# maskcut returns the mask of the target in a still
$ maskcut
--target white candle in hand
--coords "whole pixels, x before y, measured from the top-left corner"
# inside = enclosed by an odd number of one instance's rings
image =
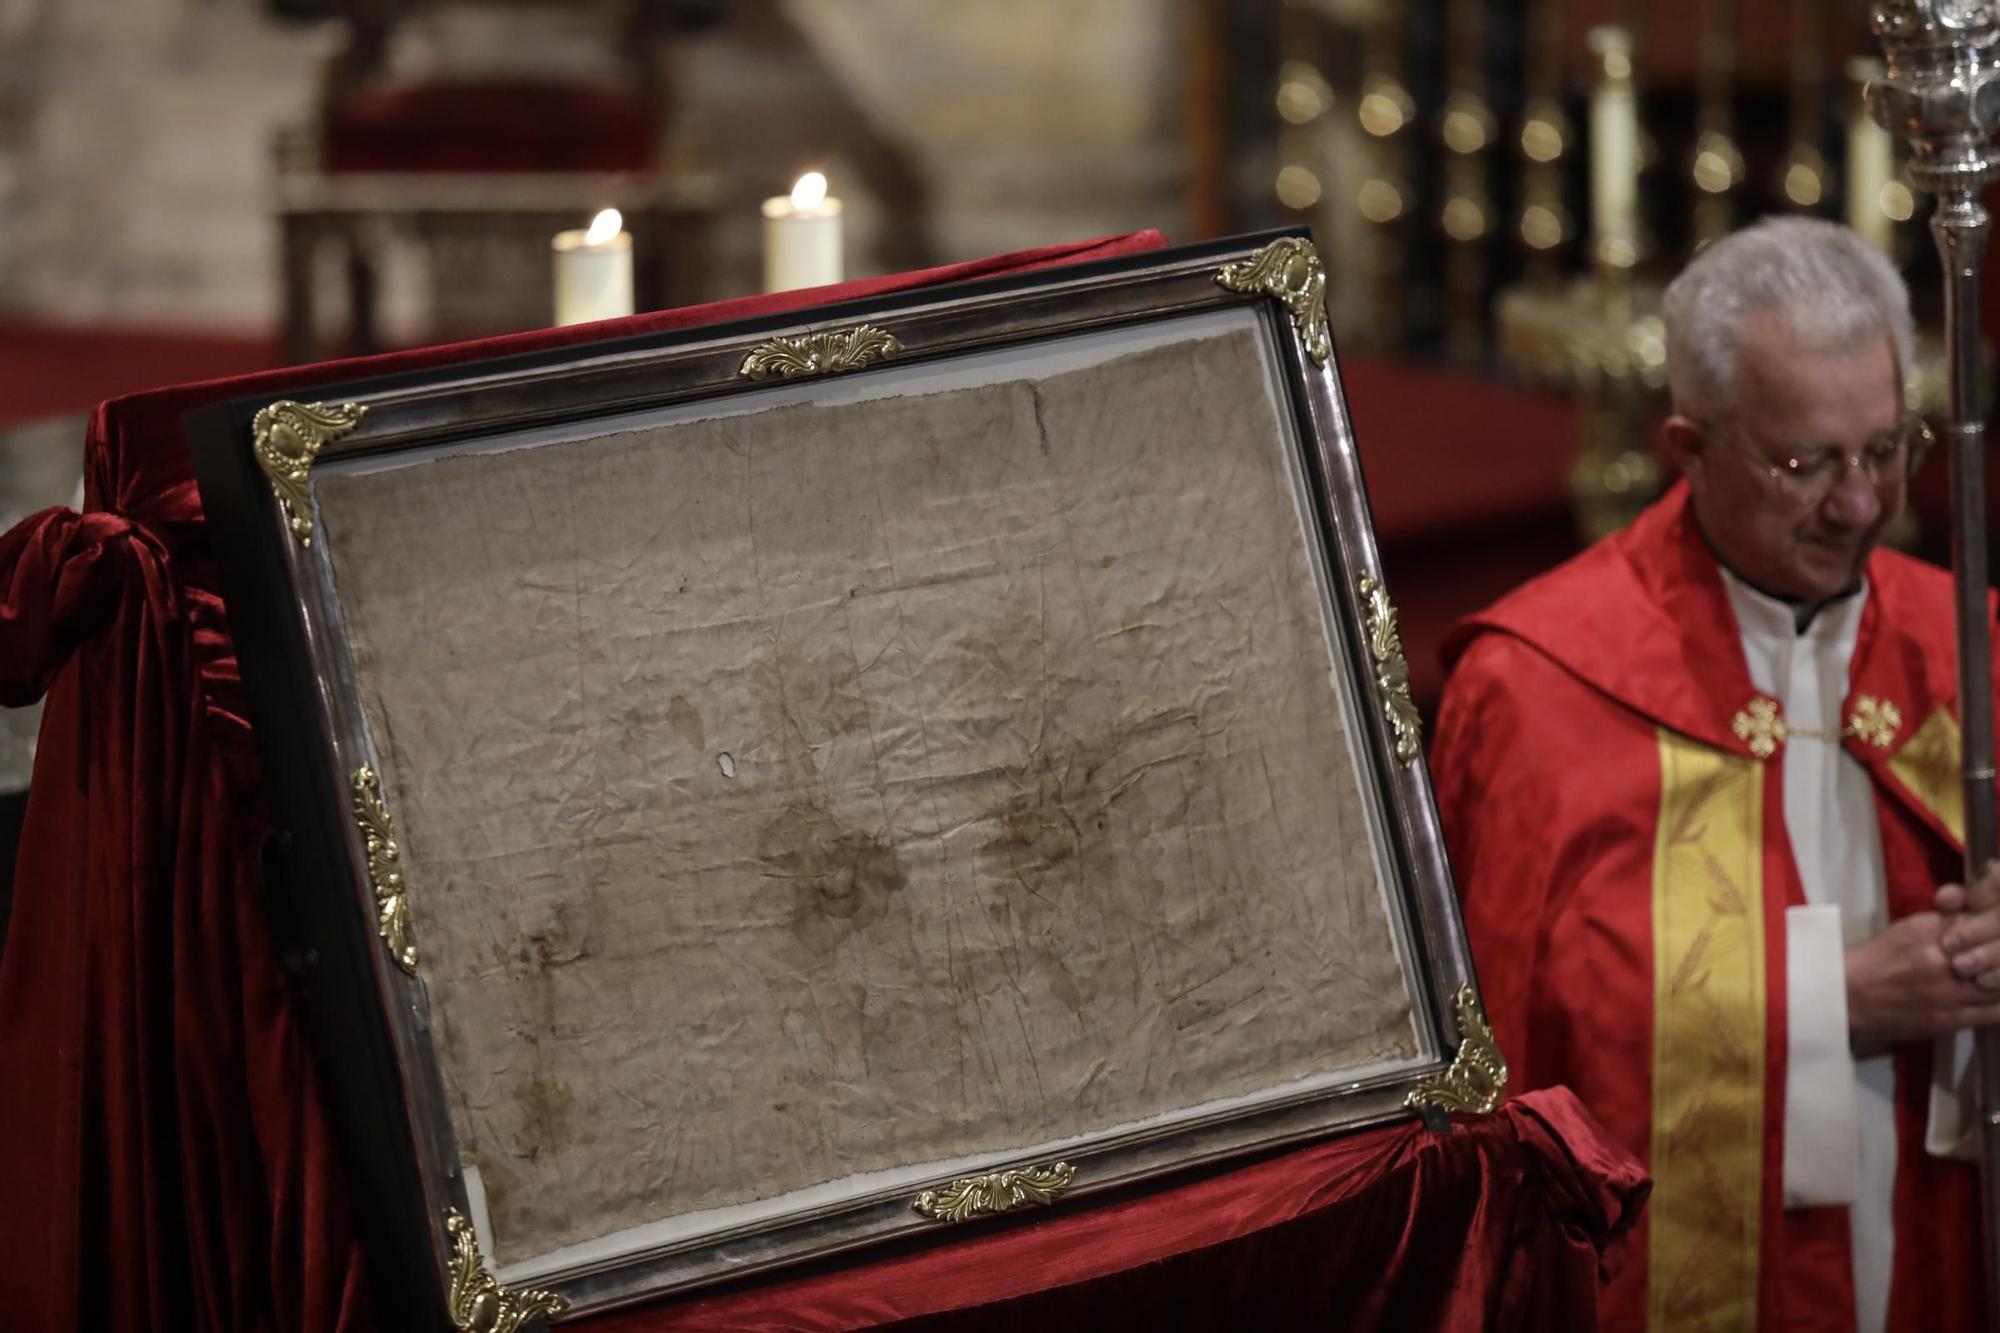
[[[836,283],[843,279],[841,201],[827,194],[827,179],[816,171],[801,176],[789,196],[772,197],[763,202],[765,254],[764,287],[768,293]]]
[[[633,313],[632,237],[622,230],[622,214],[611,208],[598,213],[587,230],[567,230],[553,237],[555,326],[562,326],[627,316]]]
[[[1589,110],[1591,221],[1599,259],[1617,267],[1630,267],[1637,259],[1637,185],[1639,150],[1638,115],[1632,72],[1632,38],[1623,29],[1607,26],[1590,30],[1588,45],[1602,60],[1602,77],[1593,95]]]

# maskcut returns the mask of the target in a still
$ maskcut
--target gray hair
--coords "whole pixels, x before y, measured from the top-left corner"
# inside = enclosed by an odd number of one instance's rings
[[[1668,378],[1675,411],[1701,420],[1726,416],[1734,409],[1735,375],[1740,332],[1746,317],[1764,308],[1784,311],[1800,343],[1817,350],[1843,350],[1861,345],[1872,336],[1892,336],[1901,374],[1913,362],[1915,336],[1907,286],[1888,259],[1851,229],[1830,221],[1792,216],[1769,217],[1713,243],[1700,252],[1666,288],[1663,299]]]

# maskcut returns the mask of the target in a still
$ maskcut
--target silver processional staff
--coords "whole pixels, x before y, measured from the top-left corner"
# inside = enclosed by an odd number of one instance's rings
[[[1937,199],[1931,226],[1943,267],[1948,419],[1943,425],[1950,458],[1952,563],[1954,576],[1965,817],[1965,873],[1968,884],[2000,852],[2000,812],[1996,812],[1991,655],[1987,608],[1987,563],[1978,278],[1990,221],[1978,195],[2000,172],[1994,136],[2000,122],[2000,13],[1993,0],[1873,0],[1870,20],[1886,57],[1887,71],[1866,90],[1871,112],[1885,129],[1909,141],[1911,182]],[[1987,1328],[2000,1331],[2000,1027],[1977,1031],[1975,1070],[1979,1098],[1983,1242]]]

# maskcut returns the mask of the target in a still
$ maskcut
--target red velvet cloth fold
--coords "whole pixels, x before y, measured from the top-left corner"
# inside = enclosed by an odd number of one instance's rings
[[[226,398],[680,327],[1156,247],[1158,233],[1142,233],[860,283],[168,389],[112,401],[97,411],[86,446],[86,514],[45,510],[0,537],[0,700],[14,705],[47,693],[0,984],[0,1328],[59,1333],[266,1329],[316,1333],[377,1327],[333,1135],[291,992],[261,909],[260,848],[265,829],[255,754],[181,427],[183,413]],[[1414,1229],[1394,1311],[1413,1310],[1431,1265],[1450,1260],[1454,1282],[1530,1310],[1560,1289],[1580,1311],[1598,1246],[1617,1231],[1638,1187],[1564,1108],[1548,1108],[1532,1129],[1525,1109],[1435,1144],[1402,1126],[1391,1163],[1373,1137],[1317,1146],[1251,1170],[1297,1170],[1292,1198],[1369,1200],[1352,1254],[1373,1267],[1389,1227]],[[1160,1265],[1235,1265],[1240,1304],[1298,1264],[1333,1264],[1330,1207],[1255,1232],[1302,1238],[1259,1259],[1251,1228],[1263,1209],[1224,1176],[1193,1186],[1236,1191],[1240,1227],[1215,1234],[1222,1251],[1131,1248],[1134,1237],[1208,1234],[1138,1200],[1122,1205],[1128,1237],[1072,1254],[1047,1276],[1092,1298]],[[936,1318],[971,1301],[1043,1302],[1057,1298],[950,1276],[958,1247],[887,1261],[909,1290],[879,1288],[885,1316]],[[679,1304],[585,1322],[611,1330],[672,1327],[706,1305]],[[1442,1212],[1405,1220],[1416,1197],[1457,1199],[1455,1222]],[[1577,1204],[1560,1223],[1531,1200],[1561,1198]],[[1001,1244],[1033,1232],[995,1231],[974,1244]],[[1506,1253],[1466,1239],[1513,1237]],[[850,1291],[877,1278],[838,1274]],[[940,1280],[960,1299],[936,1303]],[[1559,1141],[1575,1170],[1557,1170]]]
[[[25,1329],[354,1328],[366,1326],[359,1257],[337,1181],[337,1164],[283,980],[259,913],[256,803],[219,759],[217,741],[242,747],[248,728],[227,712],[232,672],[214,595],[179,585],[167,541],[127,516],[48,510],[0,536],[0,697],[17,704],[48,690],[5,958],[0,960],[0,1059],[7,1111],[0,1166],[0,1325]]]
[[[1572,1094],[1560,1089],[1529,1094],[1441,1136],[1410,1123],[1305,1147],[1244,1167],[1103,1206],[1048,1213],[1028,1226],[986,1232],[970,1225],[949,1244],[794,1281],[583,1321],[590,1333],[821,1333],[878,1326],[927,1333],[1007,1333],[1022,1329],[1266,1329],[1575,1331],[1595,1328],[1600,1268],[1635,1220],[1650,1186],[1637,1162],[1608,1144]]]

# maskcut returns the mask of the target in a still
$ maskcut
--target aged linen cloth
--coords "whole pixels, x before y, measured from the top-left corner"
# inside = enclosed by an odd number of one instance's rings
[[[861,1172],[1042,1142],[1416,1051],[1412,1024],[1257,350],[1249,333],[1154,349],[1046,379],[726,418],[318,480],[322,519],[385,790],[400,831],[437,1038],[462,1150],[482,1170],[501,1264],[693,1209],[750,1201]]]

